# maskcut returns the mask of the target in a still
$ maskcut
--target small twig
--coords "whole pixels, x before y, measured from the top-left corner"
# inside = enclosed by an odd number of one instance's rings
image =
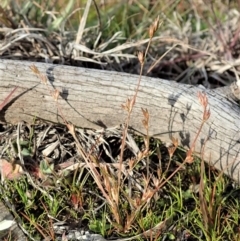
[[[15,91],[18,87],[15,87],[10,93],[4,100],[0,105],[0,112],[8,102],[11,97]]]

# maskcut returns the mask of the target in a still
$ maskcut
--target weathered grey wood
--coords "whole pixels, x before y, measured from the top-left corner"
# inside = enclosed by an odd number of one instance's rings
[[[22,241],[27,240],[27,239],[22,230],[18,227],[17,222],[11,226],[11,227],[2,231],[0,231],[0,240],[11,240]],[[4,205],[1,201],[0,203],[0,224],[1,226],[1,222],[8,220],[9,220],[13,221],[14,219],[10,212],[9,211]]]
[[[178,138],[180,143],[187,148],[192,144],[202,120],[202,108],[197,97],[198,91],[206,91],[209,101],[211,115],[197,141],[195,150],[197,155],[202,156],[206,162],[211,162],[217,169],[222,170],[240,184],[240,108],[235,102],[227,100],[221,92],[212,91],[155,78],[143,77],[136,104],[132,113],[130,125],[135,129],[143,133],[145,132],[142,122],[143,117],[141,108],[147,108],[150,114],[150,134],[166,142],[170,141],[171,136]],[[73,67],[38,63],[34,63],[42,73],[48,75],[51,83],[50,88],[54,87],[60,90],[65,88],[65,93],[59,102],[66,119],[78,126],[92,128],[99,128],[99,125],[106,126],[114,126],[124,122],[127,114],[120,106],[125,103],[127,98],[133,96],[139,76],[128,74]],[[15,98],[8,104],[0,114],[0,120],[14,123],[21,120],[32,121],[35,116],[55,122],[62,122],[54,101],[47,88],[31,71],[29,67],[33,63],[21,61],[0,60],[0,101],[2,101],[15,86],[20,86],[14,94]],[[205,143],[203,152],[202,149],[203,143]]]

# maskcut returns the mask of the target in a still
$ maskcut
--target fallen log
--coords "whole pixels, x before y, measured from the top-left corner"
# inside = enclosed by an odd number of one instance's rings
[[[89,128],[109,127],[124,123],[127,113],[121,107],[135,92],[139,76],[122,73],[40,63],[34,63],[41,73],[47,75],[50,83],[47,87],[40,80],[30,69],[32,62],[0,60],[0,104],[11,91],[13,87],[18,86],[13,98],[0,113],[0,121],[15,123],[22,120],[31,122],[35,116],[53,122],[63,122],[49,90],[55,88],[62,91],[59,103],[66,119],[77,126]],[[240,184],[240,107],[232,98],[239,98],[239,91],[237,85],[223,89],[209,90],[202,88],[150,77],[142,77],[141,84],[136,103],[131,117],[130,126],[141,133],[146,133],[142,124],[143,117],[141,108],[149,109],[150,121],[149,131],[150,135],[158,138],[165,142],[169,142],[172,137],[178,138],[181,145],[186,148],[190,147],[198,131],[202,121],[203,109],[197,97],[199,91],[205,92],[208,98],[211,115],[204,127],[196,143],[195,151],[196,155],[202,156],[206,162],[210,163]],[[231,96],[231,90],[235,90],[235,95]]]

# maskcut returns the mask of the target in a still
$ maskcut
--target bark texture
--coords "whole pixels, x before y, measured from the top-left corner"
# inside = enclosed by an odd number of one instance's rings
[[[39,78],[30,70],[31,62],[0,60],[0,103],[11,91],[13,87],[18,86],[13,98],[0,114],[0,120],[13,123],[23,120],[31,122],[35,116],[54,122],[62,122],[56,105],[48,89],[55,88],[63,92],[58,102],[66,119],[76,125],[82,127],[90,128],[109,127],[124,123],[127,113],[121,107],[128,97],[132,97],[135,91],[139,76],[122,73],[40,63],[34,63],[42,74],[47,74],[50,83],[48,87],[40,82]],[[189,148],[194,140],[202,121],[203,109],[197,97],[198,91],[205,92],[208,97],[211,114],[210,118],[205,125],[196,143],[196,154],[203,157],[205,161],[214,165],[217,169],[221,170],[240,184],[240,106],[229,97],[231,88],[209,90],[199,87],[190,86],[155,78],[142,77],[141,84],[136,103],[131,117],[130,126],[144,134],[145,132],[142,122],[143,117],[141,108],[147,108],[150,115],[150,134],[166,142],[170,142],[171,137],[177,138],[182,146]],[[236,84],[234,88],[238,88]]]

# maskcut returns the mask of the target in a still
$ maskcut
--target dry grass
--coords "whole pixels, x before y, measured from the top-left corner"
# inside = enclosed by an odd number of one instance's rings
[[[96,1],[96,8],[92,1],[70,1],[68,7],[60,1],[55,5],[47,1],[32,2],[28,0],[28,5],[20,1],[14,1],[15,5],[1,10],[2,14],[1,23],[7,24],[7,28],[2,28],[2,40],[0,53],[4,58],[33,60],[92,67],[139,73],[140,67],[136,58],[135,50],[142,50],[149,41],[146,29],[157,15],[161,12],[160,19],[164,22],[152,40],[152,44],[146,60],[144,74],[152,75],[178,81],[183,83],[202,84],[209,88],[225,85],[234,80],[235,76],[233,66],[237,71],[238,61],[238,38],[239,30],[238,26],[239,18],[238,5],[232,6],[218,2],[214,3],[199,1],[191,1],[191,8],[189,8],[190,1],[172,2],[171,6],[155,1],[148,2],[134,1],[130,2],[114,1],[110,3],[106,2]],[[16,14],[16,10],[22,7],[24,21],[20,21],[22,16]],[[85,8],[85,2],[89,5],[92,2],[91,8]],[[122,15],[115,10],[123,9]],[[35,22],[38,17],[38,23]],[[140,21],[143,17],[144,21]]]

